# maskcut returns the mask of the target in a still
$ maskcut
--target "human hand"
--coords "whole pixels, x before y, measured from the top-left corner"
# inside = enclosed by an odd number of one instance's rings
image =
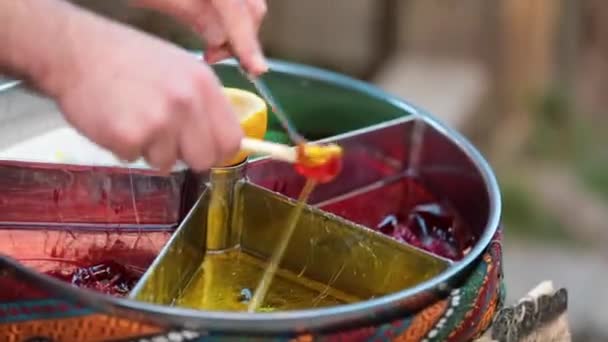
[[[157,10],[173,16],[190,27],[206,41],[207,47],[205,54],[205,58],[208,63],[214,63],[222,59],[230,57],[234,53],[248,72],[256,76],[265,72],[268,68],[259,43],[258,37],[259,29],[267,9],[266,0],[132,0],[135,6]]]
[[[69,40],[74,45],[60,48],[70,51],[60,64],[64,67],[55,67],[45,83],[50,92],[57,100],[67,120],[91,140],[115,153],[120,158],[131,161],[143,156],[150,165],[168,173],[177,160],[182,160],[195,170],[205,170],[230,157],[239,150],[242,133],[239,123],[216,77],[209,66],[199,61],[192,55],[168,43],[124,26],[95,17],[88,22],[75,24]]]

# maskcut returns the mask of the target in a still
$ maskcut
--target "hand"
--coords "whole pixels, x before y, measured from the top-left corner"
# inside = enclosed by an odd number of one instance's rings
[[[70,48],[60,44],[59,49],[70,49],[68,61],[63,60],[64,69],[55,68],[45,84],[51,89],[68,121],[94,142],[109,149],[122,159],[132,161],[143,155],[149,164],[167,173],[177,160],[182,160],[195,170],[205,170],[230,157],[238,151],[242,134],[239,123],[222,91],[220,83],[208,65],[199,61],[192,55],[168,43],[139,32],[122,25],[91,16],[87,22],[75,23],[68,40],[74,43]]]
[[[214,63],[222,59],[230,57],[234,52],[248,72],[256,76],[268,70],[258,39],[259,30],[267,9],[265,0],[132,0],[136,6],[157,10],[173,16],[185,24],[191,27],[206,41],[207,47],[205,54],[205,58],[208,63]]]

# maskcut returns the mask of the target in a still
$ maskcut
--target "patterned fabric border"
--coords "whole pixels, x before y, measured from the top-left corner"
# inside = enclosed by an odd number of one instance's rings
[[[373,342],[396,341],[456,342],[473,340],[487,330],[504,301],[505,292],[503,283],[501,237],[499,232],[465,283],[459,288],[452,290],[448,297],[440,300],[413,316],[376,326],[361,327],[326,335],[302,335],[295,338],[279,337],[269,340],[284,342],[326,341],[330,342],[347,341],[351,342],[366,341]],[[139,341],[144,342],[199,341],[264,340],[245,337],[231,338],[206,332],[178,331],[164,331],[160,328],[121,318],[96,313],[85,307],[74,305],[58,299],[40,299],[42,300],[18,301],[0,303],[0,342],[66,342],[77,341],[100,342],[119,342]]]

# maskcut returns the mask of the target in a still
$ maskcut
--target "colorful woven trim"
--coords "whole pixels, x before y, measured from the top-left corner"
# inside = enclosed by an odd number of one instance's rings
[[[480,336],[489,328],[496,313],[503,305],[505,294],[503,279],[502,264],[501,234],[498,233],[472,274],[460,288],[452,290],[448,297],[435,303],[412,317],[408,317],[375,327],[368,327],[321,337],[305,336],[299,337],[294,341],[372,341],[376,342],[391,341],[443,341],[469,341]]]
[[[450,342],[469,341],[479,336],[489,328],[497,312],[503,305],[505,293],[503,282],[502,264],[501,235],[499,232],[478,263],[470,276],[460,288],[452,290],[448,297],[437,302],[418,313],[389,323],[343,331],[327,335],[303,335],[296,338],[280,337],[271,340],[290,342],[326,341],[368,341],[372,342],[393,341],[446,341]],[[84,307],[71,304],[59,299],[42,299],[4,303],[0,303],[0,342],[9,341],[37,341],[41,342],[66,341],[112,342],[123,341],[220,341],[227,340],[224,336],[200,332],[184,331],[167,331],[157,327],[122,318],[100,314]],[[240,340],[253,340],[244,336]]]

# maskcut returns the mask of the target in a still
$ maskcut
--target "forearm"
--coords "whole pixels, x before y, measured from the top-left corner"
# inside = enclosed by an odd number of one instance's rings
[[[62,0],[11,0],[7,1],[0,1],[0,71],[15,76],[25,79],[38,88],[52,96],[59,86],[55,74],[59,74],[66,70],[72,62],[75,42],[74,37],[78,23],[83,20],[81,10]]]

